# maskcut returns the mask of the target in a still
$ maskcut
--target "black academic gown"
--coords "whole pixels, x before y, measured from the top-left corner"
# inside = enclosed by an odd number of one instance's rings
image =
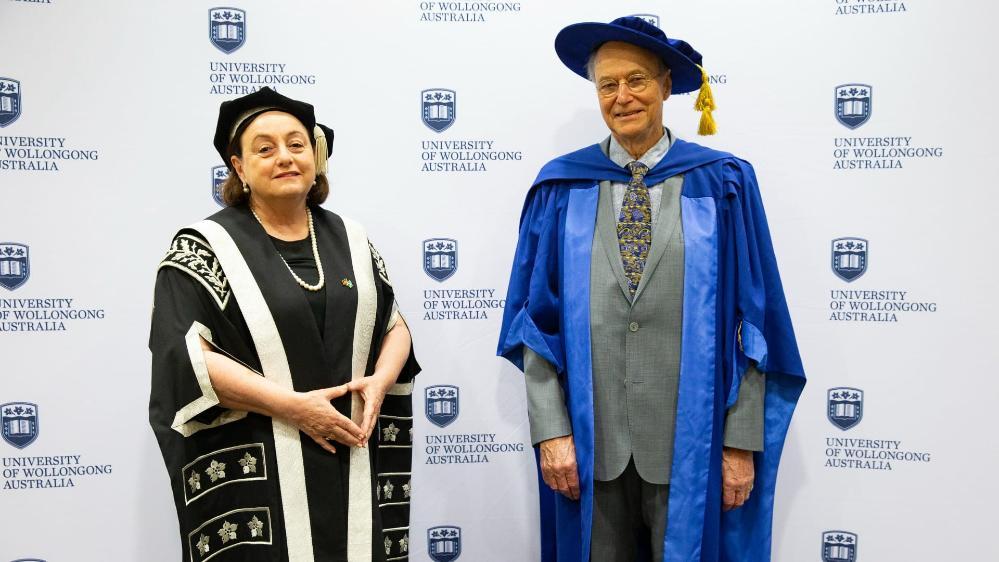
[[[359,225],[315,206],[312,211],[325,278],[326,314],[322,336],[302,289],[293,278],[261,226],[244,205],[226,209],[178,233],[158,271],[149,346],[152,352],[150,419],[168,470],[177,511],[185,561],[382,561],[407,559],[412,433],[411,382],[420,369],[411,352],[395,386],[386,397],[368,449],[338,447],[336,455],[327,452],[293,426],[270,417],[222,408],[211,386],[200,345],[202,337],[216,349],[280,384],[300,392],[336,386],[373,372],[384,334],[398,321],[393,292],[383,261]],[[361,402],[348,395],[333,401],[340,413],[359,421]]]

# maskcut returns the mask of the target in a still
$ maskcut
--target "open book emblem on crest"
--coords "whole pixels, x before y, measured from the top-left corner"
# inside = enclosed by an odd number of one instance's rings
[[[229,54],[240,48],[245,43],[246,27],[246,14],[244,10],[228,7],[218,7],[209,10],[210,38],[213,45],[224,53]]]
[[[857,544],[857,534],[841,531],[825,531],[822,536],[822,558],[823,562],[855,562],[856,558]]]
[[[21,243],[5,242],[0,244],[0,286],[10,290],[15,290],[26,282],[30,275],[29,250],[28,246]]]
[[[866,123],[871,116],[872,86],[863,84],[844,84],[836,87],[835,92],[835,114],[838,121],[845,126],[851,129],[855,129]]]
[[[851,282],[861,276],[866,272],[868,261],[868,241],[861,238],[845,237],[832,240],[832,250],[831,248],[832,269],[835,275],[844,281]]]
[[[442,282],[452,276],[457,271],[457,240],[444,238],[436,238],[423,241],[424,272],[436,281]]]
[[[431,559],[436,562],[449,562],[458,558],[461,553],[461,528],[453,526],[438,526],[430,528],[427,532],[428,542],[428,552]]]
[[[221,165],[223,166],[215,166],[211,168],[212,180],[212,194],[213,198],[217,204],[224,207],[225,205],[222,195],[222,188],[229,175],[227,166]]]
[[[422,119],[425,125],[436,132],[440,133],[450,127],[455,122],[456,91],[447,89],[429,89],[421,91],[422,109]]]
[[[425,399],[426,415],[429,421],[435,425],[442,428],[450,424],[456,419],[459,413],[459,387],[451,385],[433,385],[425,388]]]
[[[0,423],[2,423],[2,438],[8,443],[19,449],[23,449],[35,441],[38,435],[38,408],[36,404],[24,402],[13,402],[0,405]]]
[[[631,18],[632,17],[638,17],[655,26],[660,28],[660,19],[658,15],[652,14],[632,14]]]
[[[837,427],[845,431],[855,426],[862,420],[863,412],[864,393],[861,389],[845,387],[838,387],[827,390],[827,416],[830,422]]]
[[[0,77],[0,127],[4,127],[14,122],[20,116],[21,110],[21,89],[19,81],[9,78]]]

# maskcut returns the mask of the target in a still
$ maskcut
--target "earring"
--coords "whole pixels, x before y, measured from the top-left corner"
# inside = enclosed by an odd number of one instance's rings
[[[243,185],[243,189],[242,190],[244,194],[249,194],[250,192],[250,190],[247,184],[244,181]]]

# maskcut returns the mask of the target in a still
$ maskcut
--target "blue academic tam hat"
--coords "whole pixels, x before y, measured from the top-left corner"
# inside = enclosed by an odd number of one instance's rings
[[[687,43],[678,39],[669,39],[661,29],[637,16],[628,16],[618,18],[609,23],[586,22],[569,25],[560,31],[555,40],[555,49],[562,62],[575,73],[588,79],[586,67],[590,57],[602,44],[612,41],[626,42],[646,49],[659,56],[670,69],[673,84],[671,92],[675,94],[691,92],[700,89],[702,82],[702,56]]]
[[[610,41],[621,41],[647,49],[660,57],[671,71],[672,86],[671,93],[678,94],[700,90],[694,108],[702,113],[699,133],[703,135],[715,134],[716,126],[711,112],[715,109],[714,99],[708,83],[708,74],[702,67],[702,55],[683,40],[668,38],[660,28],[637,16],[627,16],[615,19],[609,23],[587,22],[569,25],[560,31],[555,40],[555,49],[560,59],[570,70],[587,79],[587,65],[592,54],[603,44]]]

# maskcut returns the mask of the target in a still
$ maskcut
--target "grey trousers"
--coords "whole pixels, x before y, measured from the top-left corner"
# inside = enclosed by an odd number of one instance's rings
[[[591,538],[591,562],[634,562],[639,546],[643,542],[651,547],[654,562],[661,562],[663,558],[663,540],[667,521],[669,485],[652,484],[641,479],[635,467],[634,461],[630,460],[624,472],[616,479],[609,481],[594,481],[594,495],[593,522]]]

